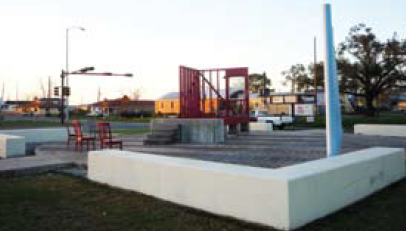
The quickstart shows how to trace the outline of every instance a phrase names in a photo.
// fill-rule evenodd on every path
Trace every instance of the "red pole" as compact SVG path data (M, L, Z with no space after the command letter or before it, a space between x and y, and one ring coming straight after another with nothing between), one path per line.
M210 89L209 93L209 97L210 103L209 102L210 108L210 113L212 113L213 106L212 95L212 90L213 89L209 88ZM212 82L212 71L210 71L209 74L209 80L212 85L213 85Z
M226 87L225 91L226 89L226 117L229 117L230 113L229 115L229 79L227 74L227 70L226 72L226 77L225 75L226 80L226 84L225 89Z
M182 68L183 67L179 66L179 115L180 119L182 117L182 113L183 97L182 98L183 94L183 83L182 72Z
M206 95L205 88L205 81L203 80L204 76L204 72L203 71L203 76L201 77L202 87L202 100L201 98L202 104L202 115L204 115L206 111L205 110ZM199 82L200 80L200 74L199 76Z
M220 95L221 94L220 89L220 83L219 76L219 72L217 69L216 73L217 71L217 87L216 85L217 89L217 91ZM220 97L218 97L217 100L217 111L219 114L220 110L220 102L221 104L220 99Z

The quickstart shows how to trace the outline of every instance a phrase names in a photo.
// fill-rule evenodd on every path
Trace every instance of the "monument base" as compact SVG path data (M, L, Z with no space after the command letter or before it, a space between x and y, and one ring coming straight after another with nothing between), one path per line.
M225 128L223 119L189 119L171 118L169 119L157 119L152 122L152 128L160 124L175 125L179 125L178 140L181 143L204 143L208 144L213 143L220 143L225 142Z

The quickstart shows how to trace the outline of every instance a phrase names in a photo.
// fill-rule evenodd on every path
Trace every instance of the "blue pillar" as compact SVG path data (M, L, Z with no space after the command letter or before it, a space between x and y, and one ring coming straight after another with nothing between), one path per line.
M340 154L341 152L342 133L341 112L341 108L339 91L337 71L337 67L335 58L335 54L332 23L331 4L324 4L324 26L325 58L324 62L325 80L325 85L326 119L327 149L327 153L328 157L332 157Z

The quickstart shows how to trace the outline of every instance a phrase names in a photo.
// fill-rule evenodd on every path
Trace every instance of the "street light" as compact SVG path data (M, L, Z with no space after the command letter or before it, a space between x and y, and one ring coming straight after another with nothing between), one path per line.
M69 77L68 79L69 71L69 31L72 30L76 29L78 30L85 31L85 28L81 27L73 26L74 27L70 27L66 28L66 65L65 72L66 82L66 86L69 87ZM67 97L66 102L66 119L69 120L69 107L68 109L69 101L69 97Z

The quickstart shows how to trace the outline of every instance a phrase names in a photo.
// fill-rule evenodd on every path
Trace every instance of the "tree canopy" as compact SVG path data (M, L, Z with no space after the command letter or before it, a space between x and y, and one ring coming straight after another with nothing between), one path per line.
M307 68L302 64L297 64L292 66L287 70L281 73L285 76L285 80L283 83L284 86L291 85L291 92L296 92L306 90L314 89L314 64L310 63ZM324 87L324 80L323 63L317 63L316 68L317 83L317 87Z
M340 44L338 51L338 73L341 78L340 85L340 91L360 96L365 98L368 115L373 115L375 110L373 102L379 95L387 92L405 83L406 77L405 73L406 61L406 44L405 40L399 40L395 32L392 38L385 41L380 41L372 31L372 29L364 24L360 24L352 27L345 41Z
M265 88L271 88L272 84L272 83L271 79L268 78L265 72L262 74L254 73L249 75L249 89L251 93L259 93L259 90L263 88L264 88L264 84L265 86ZM264 83L265 81L265 84Z

